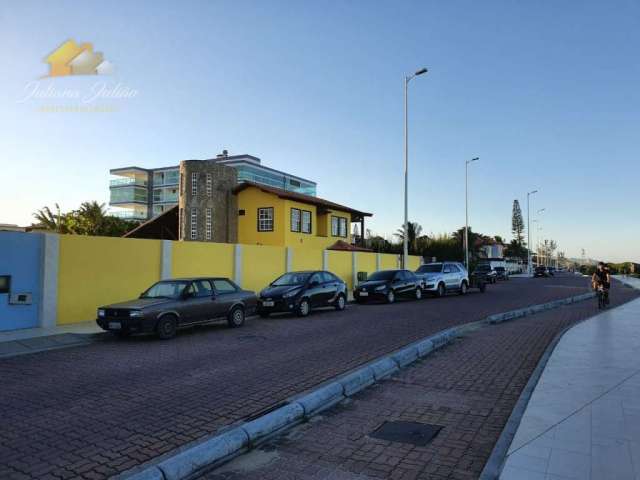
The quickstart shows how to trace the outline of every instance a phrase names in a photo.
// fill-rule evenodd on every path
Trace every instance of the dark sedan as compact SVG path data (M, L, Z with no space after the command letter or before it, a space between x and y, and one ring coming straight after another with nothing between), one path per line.
M494 284L497 280L497 272L488 264L478 264L472 274L479 278L483 278L486 283Z
M534 277L546 277L550 276L550 272L548 270L546 266L544 266L540 265L535 268L534 273Z
M268 317L271 313L284 312L293 312L300 316L307 316L314 308L333 307L337 310L344 310L347 302L347 288L345 282L329 271L301 271L285 273L260 292L258 303L258 312L261 317Z
M420 281L416 275L412 272L407 270L385 270L373 273L367 280L358 284L354 291L354 298L358 303L362 303L370 299L377 299L392 303L400 296L411 297L417 299L422 298L422 291Z
M255 312L257 299L254 292L243 290L228 278L187 278L183 279L164 280L156 283L134 300L100 307L97 312L97 323L102 329L113 332L120 336L126 336L133 333L155 333L162 339L172 338L180 328L222 319L226 319L230 327L239 327L244 324L245 316Z

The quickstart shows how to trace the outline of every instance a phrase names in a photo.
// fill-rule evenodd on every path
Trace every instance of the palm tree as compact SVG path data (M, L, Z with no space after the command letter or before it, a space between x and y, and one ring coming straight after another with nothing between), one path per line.
M83 202L77 212L73 212L78 219L78 233L89 235L100 235L104 227L107 216L104 203L100 204L96 201L92 201L88 202Z
M55 207L57 214L54 214L48 206L46 206L41 209L36 211L33 215L38 222L37 226L44 229L66 234L68 230L66 223L66 217L60 214L60 207L56 202Z
M409 249L414 253L417 249L417 240L421 235L422 231L422 227L416 222L408 222L407 226L408 242ZM399 228L394 235L402 242L404 242L404 228Z

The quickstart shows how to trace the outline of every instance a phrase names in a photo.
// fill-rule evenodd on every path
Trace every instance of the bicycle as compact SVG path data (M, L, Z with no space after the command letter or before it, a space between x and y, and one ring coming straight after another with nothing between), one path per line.
M608 293L606 289L605 289L603 285L598 285L596 288L597 297L598 303L598 309L605 309L608 304Z

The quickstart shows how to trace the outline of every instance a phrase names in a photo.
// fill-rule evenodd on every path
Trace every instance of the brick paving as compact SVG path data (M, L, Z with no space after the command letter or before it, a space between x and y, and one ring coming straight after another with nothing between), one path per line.
M252 479L277 480L359 479L380 478L402 480L422 479L441 480L465 480L478 478L520 394L542 354L555 335L566 327L596 314L595 302L589 301L510 322L481 329L455 342L387 380L368 389L277 439L203 476L199 480L221 480ZM395 420L418 422L444 426L438 436L428 446L416 446L405 443L383 441L368 436L384 422ZM612 293L614 305L638 297L637 292L618 286Z
M308 318L280 317L264 320L250 320L244 328L231 330L221 326L203 327L184 332L172 341L162 342L150 337L131 338L124 341L109 340L97 344L0 360L0 479L96 479L107 478L274 405L292 395L420 338L453 325L476 320L491 314L581 293L587 290L587 281L581 277L565 276L546 279L516 279L487 288L487 292L387 305L350 306L345 312L315 313Z

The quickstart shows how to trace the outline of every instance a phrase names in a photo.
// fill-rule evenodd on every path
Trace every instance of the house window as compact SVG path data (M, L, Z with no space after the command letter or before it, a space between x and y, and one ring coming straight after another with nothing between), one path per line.
M258 231L273 231L274 223L274 214L273 207L268 207L264 208L258 208Z
M291 208L291 231L294 232L300 232L301 230L301 212L299 209L295 208Z
M310 211L307 211L303 210L302 213L302 227L301 229L302 233L308 233L308 234L312 233L312 215Z
M207 207L206 212L206 221L205 228L206 226L205 235L206 240L211 240L212 238L212 209Z
M190 232L190 236L191 240L196 240L197 236L197 208L191 208L191 215Z
M211 198L212 194L212 175L211 173L207 173L206 176L206 193L207 197Z
M197 194L197 186L198 174L197 172L193 172L191 175L192 197L193 196L195 197Z
M346 238L347 236L347 218L342 217L331 216L331 232L332 236L338 236Z

